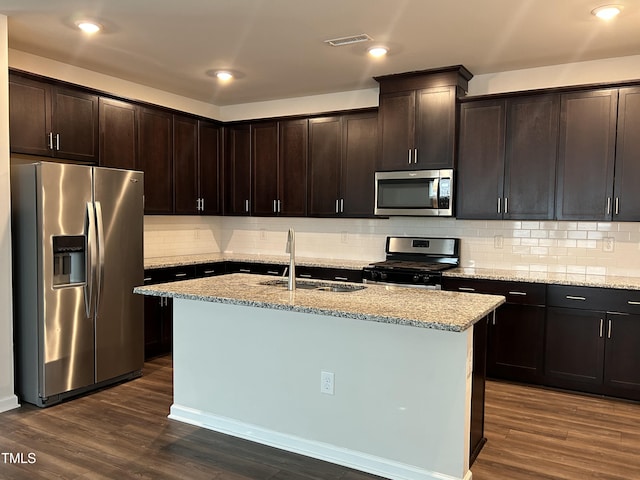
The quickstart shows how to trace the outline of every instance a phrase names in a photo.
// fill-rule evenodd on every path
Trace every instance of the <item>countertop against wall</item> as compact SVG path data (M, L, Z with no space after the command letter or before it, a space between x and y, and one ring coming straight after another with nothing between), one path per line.
M443 272L444 276L452 277L521 282L552 284L634 290L640 290L640 277L599 275L589 274L542 272L518 270L460 267ZM227 261L235 261L284 265L289 263L289 255L272 255L229 253L212 253L210 254L158 257L145 259L144 264L145 269L160 268ZM329 268L361 269L374 261L320 258L296 257L296 265Z

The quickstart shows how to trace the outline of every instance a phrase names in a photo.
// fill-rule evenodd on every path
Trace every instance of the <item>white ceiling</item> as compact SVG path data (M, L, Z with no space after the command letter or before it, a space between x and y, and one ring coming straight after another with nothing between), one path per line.
M376 87L374 76L463 64L475 75L532 67L640 54L640 2L636 0L616 0L626 8L616 20L606 23L589 14L592 9L607 2L594 0L158 0L1 0L0 13L8 16L9 47L220 106ZM104 33L88 37L73 28L74 20L84 15L98 19L105 27ZM376 42L331 48L323 40L362 33L368 33ZM241 76L231 84L221 85L205 72L212 69L231 69ZM368 59L364 51L374 43L382 43L391 47L390 56L381 60Z

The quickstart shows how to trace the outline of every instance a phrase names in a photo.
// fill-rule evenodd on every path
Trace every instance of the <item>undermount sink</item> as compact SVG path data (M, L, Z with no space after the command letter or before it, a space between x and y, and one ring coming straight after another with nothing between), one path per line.
M296 289L301 289L334 292L352 292L364 289L367 286L355 284L337 284L319 281L296 280ZM287 279L279 279L277 280L272 280L260 282L260 285L274 286L287 288Z

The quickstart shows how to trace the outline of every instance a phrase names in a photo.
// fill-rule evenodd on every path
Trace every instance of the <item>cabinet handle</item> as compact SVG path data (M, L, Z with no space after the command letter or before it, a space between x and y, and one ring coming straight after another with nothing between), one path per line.
M249 199L245 200L245 212L249 212L249 200L247 200Z
M525 292L513 291L509 291L508 294L511 295L523 296L527 296L527 293Z
M630 300L626 302L630 305L640 305L640 301L634 301Z
M203 211L204 213L205 207L205 199L203 198L201 198L201 211Z
M492 325L496 326L496 312L495 309L492 313Z
M277 200L274 199L273 202L273 212L276 213L277 213Z
M211 274L215 273L215 270L206 270L202 273L207 274Z
M267 274L274 275L280 275L280 272L276 271L267 271Z
M336 199L335 214L339 213L339 199Z
M300 274L299 277L304 278L312 278L312 275L308 274Z
M412 161L411 149L408 149L408 163L409 165L413 162Z
M600 319L599 336L601 339L603 336L603 319Z
M504 213L507 214L508 212L508 197L505 197L504 200Z
M56 134L56 150L59 151L60 149L60 133Z
M584 301L586 300L586 298L581 296L576 296L568 295L564 298L571 300L575 300Z
M458 289L461 291L471 292L475 292L476 290L474 288L468 287L459 287Z
M176 273L175 276L176 278L183 277L187 276L187 273Z
M241 269L243 268L239 269L239 272L242 273L251 273L251 270L249 269Z
M196 209L197 211L201 211L200 203L200 199L198 197L196 200Z
M414 164L417 164L418 162L418 153L417 148L414 148Z
M608 327L607 338L610 339L611 337L612 325L612 321L610 318L608 321Z
M497 202L497 213L501 213L501 197L498 197Z
M607 208L606 213L608 216L611 212L611 197L608 197L607 200Z
M152 277L145 277L144 280L144 282L147 282L152 280Z
M344 213L344 200L342 197L340 200L340 212L343 213Z
M615 211L615 215L619 215L619 197L616 197L615 200L615 208L614 206Z
M277 202L277 213L280 213L281 211L281 200L278 199Z
M49 132L48 137L48 147L51 151L52 150L54 149L53 144L53 133L51 132Z
M348 278L347 277L335 276L334 279L340 281L348 281Z

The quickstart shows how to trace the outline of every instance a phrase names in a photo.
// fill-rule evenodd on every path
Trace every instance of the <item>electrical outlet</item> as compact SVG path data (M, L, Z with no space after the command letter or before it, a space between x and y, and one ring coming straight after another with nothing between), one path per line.
M495 235L494 238L494 248L498 249L502 249L504 244L504 237L501 235Z
M334 372L329 372L321 371L321 382L320 391L325 394L334 395Z
M614 247L615 241L613 237L605 237L603 240L603 251L606 252L612 252L614 251Z

